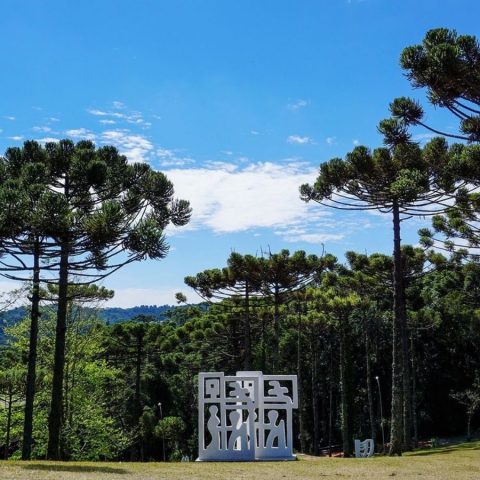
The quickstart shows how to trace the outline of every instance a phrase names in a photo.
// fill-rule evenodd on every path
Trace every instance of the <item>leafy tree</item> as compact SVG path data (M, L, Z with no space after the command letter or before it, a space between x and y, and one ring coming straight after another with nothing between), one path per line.
M182 418L174 416L168 416L161 419L155 429L155 434L158 438L162 438L162 441L167 441L172 452L171 459L174 460L180 460L181 456L181 452L179 449L179 443L186 429L186 425Z
M434 139L422 148L411 142L406 126L401 122L391 119L381 121L379 129L384 135L384 141L388 148L377 148L372 152L364 146L357 147L343 159L335 158L321 165L319 175L314 185L303 185L300 190L302 200L315 201L326 206L344 210L378 210L392 215L393 229L393 280L394 300L392 386L391 454L401 454L403 440L410 447L410 381L408 363L408 341L404 278L402 264L400 227L401 222L412 216L423 216L437 213L443 209L441 204L447 194L453 192L455 185L450 152L445 141L440 138Z
M467 441L470 441L472 437L471 434L471 421L474 415L480 408L480 378L478 374L472 386L472 387L462 392L452 393L452 398L453 398L466 408L467 418Z
M141 419L146 407L142 388L145 372L151 357L161 351L153 341L159 333L159 326L148 317L140 316L131 321L114 325L111 329L105 344L107 351L107 361L115 367L127 371L127 382L126 401L128 405L123 406L129 415L128 424L134 431L133 436L136 442L131 456L135 459L144 459L144 441L146 437L142 434L142 430L137 428L141 423Z
M103 278L129 263L147 258L160 259L166 255L168 250L163 233L164 228L171 222L176 225L183 225L188 221L190 213L188 202L173 200L173 186L162 173L152 171L146 164L131 164L112 147L95 148L92 142L84 141L74 144L67 139L56 143L47 143L45 147L45 163L48 169L49 188L54 194L55 208L49 217L51 224L44 250L44 256L51 265L50 270L58 273L57 321L51 407L49 421L49 442L48 457L54 459L61 458L61 430L63 414L63 379L65 359L65 338L68 301L69 277L74 274L88 284ZM127 259L115 260L123 251Z
M26 275L31 275L30 311L30 335L26 389L22 459L29 459L31 454L33 419L33 409L35 393L38 325L40 314L40 268L44 237L48 234L53 205L54 194L47 189L48 171L45 165L45 151L35 142L27 141L22 148L9 148L4 157L0 157L0 197L3 207L0 216L0 274L7 279L21 281L30 280Z
M24 394L24 382L23 380L25 373L18 361L18 352L12 349L5 349L0 352L0 359L2 363L10 365L8 369L0 371L0 399L4 403L6 410L5 440L4 451L4 460L8 459L10 448L10 444L12 428L13 411L16 406L19 406Z

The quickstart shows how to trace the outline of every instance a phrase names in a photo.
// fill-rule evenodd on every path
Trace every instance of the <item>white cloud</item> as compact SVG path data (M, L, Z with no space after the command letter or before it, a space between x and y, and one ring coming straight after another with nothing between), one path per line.
M352 143L353 143L354 146L358 146L360 143L358 139L353 139Z
M179 166L183 166L189 164L194 163L194 160L192 158L186 157L177 156L176 151L169 149L160 147L156 150L156 154L160 159L160 165L163 167Z
M3 116L3 118L7 120L14 121L16 120L16 117L12 116Z
M48 117L47 120L51 122L59 122L60 120L59 118L55 117Z
M8 139L15 141L21 141L24 137L20 135L16 135L14 136L9 136Z
M37 139L38 142L43 144L53 142L58 142L59 140L58 138L52 137L44 137L46 138Z
M289 104L288 104L287 108L293 111L296 111L307 106L310 103L306 100L302 99L299 99L295 101Z
M299 233L297 234L288 234L284 235L284 239L289 242L304 242L308 243L319 244L335 241L342 240L345 236L344 234L324 233Z
M250 133L250 134L254 135L258 135L260 134L259 132L255 130L251 130Z
M418 142L423 143L432 139L433 138L437 137L439 135L432 133L422 133L420 134L416 134L412 136L412 140Z
M50 127L46 126L35 126L31 129L35 132L42 132L46 133L51 131L52 129Z
M332 145L336 144L336 137L334 136L330 137L327 137L326 140L325 140L328 145Z
M293 144L310 144L314 143L312 138L311 138L307 136L291 135L287 138L287 142Z
M116 130L110 130L102 132L100 136L101 142L105 144L109 144L117 147L120 152L126 156L130 162L148 162L151 158L154 148L152 142L142 135L130 133L130 131L126 129L118 129Z
M174 184L177 197L190 200L193 211L192 219L187 228L210 228L216 233L236 232L261 228L276 228L277 234L286 237L291 233L293 227L300 228L304 234L309 233L306 229L311 222L315 223L326 217L330 217L331 213L321 206L303 203L299 197L299 186L314 180L318 169L296 164L279 165L270 162L250 164L241 168L233 164L212 162L209 167L204 167L181 169L172 169L165 172Z
M66 130L64 133L68 136L75 139L90 140L95 140L96 137L94 133L90 131L85 128L77 128L79 129L74 129Z
M106 124L116 124L116 122L114 120L110 119L103 119L99 120L99 123Z
M141 126L144 128L148 128L151 126L151 122L146 122L143 117L142 113L137 111L130 111L126 109L125 105L121 102L115 101L117 102L113 102L113 110L109 109L105 110L94 108L88 108L87 112L94 116L99 117L108 117L102 120L111 120L116 119L119 121L123 121L127 123L136 125ZM104 121L103 123L108 123Z

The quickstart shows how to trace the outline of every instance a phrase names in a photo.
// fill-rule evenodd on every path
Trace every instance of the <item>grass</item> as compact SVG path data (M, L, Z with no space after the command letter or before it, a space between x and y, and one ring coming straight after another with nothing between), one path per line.
M480 441L417 451L407 454L402 457L378 457L367 459L352 459L303 457L299 462L220 463L129 463L57 462L35 461L30 462L8 461L0 461L0 480L178 480L182 479L201 480L248 479L277 480L281 479L310 480L348 479L357 480L383 480L393 478L397 480L480 480Z

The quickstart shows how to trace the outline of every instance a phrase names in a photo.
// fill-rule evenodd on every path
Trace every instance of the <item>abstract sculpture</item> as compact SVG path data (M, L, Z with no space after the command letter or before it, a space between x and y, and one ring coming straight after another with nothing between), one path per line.
M355 454L356 458L363 458L370 457L374 455L374 443L373 439L367 439L363 442L358 439L355 439L354 443L355 449Z
M265 460L293 460L297 457L293 456L292 410L298 407L297 380L296 375L263 375L262 372L245 371L237 372L237 376L226 376L221 372L199 374L199 461L242 461Z

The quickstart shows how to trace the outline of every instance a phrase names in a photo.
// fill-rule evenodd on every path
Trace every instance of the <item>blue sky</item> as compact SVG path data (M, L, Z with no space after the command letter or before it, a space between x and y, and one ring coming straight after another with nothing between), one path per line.
M301 249L318 254L324 248L342 258L345 250L391 252L391 229L389 219L376 215L333 212L319 206L303 204L298 197L298 185L314 179L318 164L336 156L342 156L359 143L374 147L382 143L375 126L386 114L389 101L404 94L423 100L422 91L413 91L398 66L399 54L404 46L420 42L428 29L443 26L478 36L479 3L475 1L409 0L257 0L93 1L3 0L0 13L0 69L0 152L27 139L91 138L98 144L114 144L133 161L145 161L167 173L174 183L179 197L191 200L194 213L190 226L169 233L172 250L167 260L129 265L104 283L118 292L111 305L161 304L174 302L173 293L182 289L193 301L194 297L183 284L183 277L207 268L223 265L231 250L255 254L263 249ZM456 129L455 121L443 112L427 109L429 121L444 129ZM404 241L415 243L419 222L404 225ZM11 286L3 282L2 290Z

